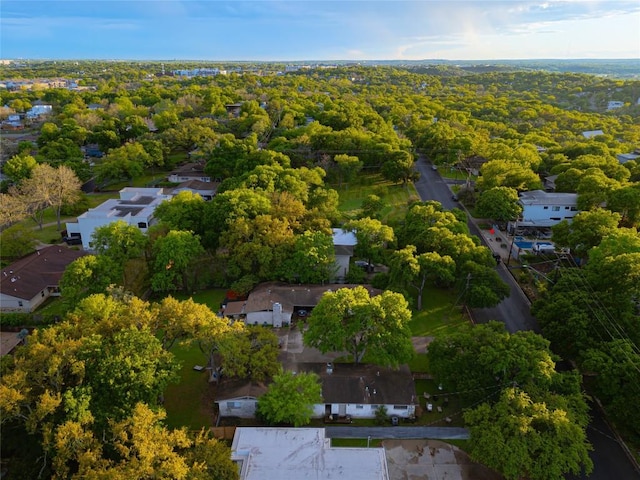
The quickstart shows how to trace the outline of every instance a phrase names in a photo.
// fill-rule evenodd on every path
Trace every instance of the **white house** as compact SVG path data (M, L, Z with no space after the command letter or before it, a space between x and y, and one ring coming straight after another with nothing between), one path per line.
M357 243L355 233L341 229L335 228L333 229L333 241L335 252L335 262L337 266L336 272L334 276L334 281L344 281L349 271L350 260L353 255L354 248Z
M52 245L41 249L16 261L4 268L0 274L0 312L32 312L50 296L60 296L59 283L66 266L87 253L59 245Z
M403 418L411 418L415 416L415 409L419 402L416 395L415 384L409 368L405 365L395 370L367 364L300 363L287 365L287 369L298 372L314 372L320 377L323 402L313 406L313 417L325 419L330 423L339 419L358 418L374 418L379 407L384 407L388 415L393 415ZM226 417L254 418L258 399L265 391L263 385L238 382L232 379L225 379L218 386L215 402L218 406L219 416Z
M330 439L325 437L325 430L321 428L255 427L237 427L235 432L231 447L232 460L237 463L241 480L281 480L306 479L323 480L338 479L361 480L390 480L384 448L344 447L331 447Z
M52 105L44 104L34 104L31 109L26 112L26 118L32 119L51 114L52 112Z
M83 248L89 249L95 229L121 219L131 225L136 226L144 232L155 223L154 212L157 205L172 197L164 193L163 188L148 188L126 187L120 190L120 199L108 199L100 205L91 209L77 217L77 222L66 223L67 235L71 237L81 237Z
M624 102L622 101L609 101L607 106L607 110L612 110L621 108L624 106Z
M252 290L246 300L228 302L224 309L224 316L236 320L242 321L249 325L258 325L280 327L290 324L293 314L300 310L308 311L315 307L324 293L328 291L334 291L339 288L352 288L357 285L345 284L307 285L296 285L274 282L268 282L259 285ZM369 288L370 295L377 295L380 291Z
M565 219L570 220L579 212L577 208L577 193L566 193L548 192L541 190L534 190L520 193L519 201L523 208L523 212L517 222L517 226L548 227L555 225Z

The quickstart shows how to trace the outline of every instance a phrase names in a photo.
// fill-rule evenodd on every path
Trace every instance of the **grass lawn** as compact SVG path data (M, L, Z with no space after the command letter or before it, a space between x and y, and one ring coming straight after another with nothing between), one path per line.
M339 210L343 213L346 218L355 218L358 214L363 201L368 195L373 194L377 195L383 199L385 206L381 211L380 220L384 223L391 223L395 221L401 220L404 216L409 198L417 195L412 183L407 186L392 183L386 180L378 173L362 173L359 182L353 182L349 184L344 184L340 187L336 185L331 186L338 191L340 199Z
M193 370L194 365L203 365L206 360L204 355L196 345L190 346L176 345L172 351L181 364L180 377L179 383L170 385L165 392L165 402L164 406L167 412L167 424L171 427L185 426L193 430L198 430L204 426L208 427L212 425L213 401L209 396L210 388L208 381L208 373L204 371L200 372ZM207 305L213 312L217 312L226 292L222 289L211 289L198 292L192 295L174 293L175 298L181 301L192 297L195 302Z
M414 336L434 336L446 334L454 332L462 325L468 323L467 319L461 314L461 308L455 305L456 297L456 292L434 288L427 288L423 294L423 307L421 311L414 310L412 319L409 325Z
M174 428L184 426L191 430L199 430L203 427L211 427L213 407L207 400L207 394L209 390L208 375L207 371L197 371L192 369L196 365L203 365L206 358L197 346L189 346L177 345L171 350L181 365L181 369L179 373L180 379L179 383L170 385L164 392L164 407L167 412L166 422L169 427Z
M209 289L207 290L199 291L192 295L177 292L172 295L179 300L185 300L192 297L195 302L207 305L213 312L218 312L220 305L224 299L226 293L226 289Z
M462 409L468 406L463 404L460 400L459 396L454 394L447 394L446 388L440 390L438 385L434 380L424 379L415 380L416 391L422 412L418 419L417 423L421 425L452 426L464 426L464 422L462 416ZM433 410L429 413L425 405L430 402L433 406ZM428 401L424 396L425 391L431 396ZM447 416L452 420L449 424L444 420ZM439 406L442 411L438 411Z
M367 445L368 441L367 439L349 438L331 438L331 447L370 447L374 448L382 447L382 439L372 439L369 441L369 445Z

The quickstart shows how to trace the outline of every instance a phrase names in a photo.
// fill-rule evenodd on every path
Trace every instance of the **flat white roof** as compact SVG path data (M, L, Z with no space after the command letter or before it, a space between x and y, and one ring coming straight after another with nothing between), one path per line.
M325 430L321 428L249 427L237 427L232 444L232 459L240 463L240 480L292 480L303 479L326 480L332 479L365 480L389 480L384 448L330 448L330 440L325 438Z
M357 243L356 235L352 232L337 228L333 229L333 241L334 245L338 245L355 246Z

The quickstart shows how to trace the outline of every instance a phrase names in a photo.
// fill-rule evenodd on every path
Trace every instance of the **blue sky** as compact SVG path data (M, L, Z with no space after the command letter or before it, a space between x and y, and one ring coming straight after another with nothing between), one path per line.
M431 0L323 0L256 1L180 0L0 0L0 57L38 59L110 59L163 60L182 59L224 61L368 60L409 60L432 59L467 60L551 58L640 58L640 1L608 1Z

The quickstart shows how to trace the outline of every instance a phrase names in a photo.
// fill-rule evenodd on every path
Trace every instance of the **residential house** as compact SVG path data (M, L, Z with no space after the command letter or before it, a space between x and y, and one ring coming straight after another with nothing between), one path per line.
M289 325L294 314L302 309L308 311L315 307L325 292L333 291L339 288L353 288L357 285L334 284L322 285L296 285L274 282L267 282L259 285L250 292L246 300L227 302L223 312L224 316L251 325L273 326L277 328ZM380 294L379 290L369 288L370 295Z
M154 212L156 207L163 201L170 198L170 195L165 194L163 188L148 188L126 187L120 190L120 199L108 199L100 205L91 209L77 217L77 221L66 223L67 236L72 237L80 237L84 249L89 249L95 229L121 219L130 225L136 226L144 232L155 223Z
M594 130L590 131L583 131L582 134L584 138L589 139L595 137L595 136L604 135L604 132L601 130Z
M577 193L566 193L548 192L541 190L521 192L519 198L519 202L522 206L523 210L521 215L517 222L517 227L549 227L555 225L563 220L570 220L579 212L577 206Z
M36 102L34 102L31 109L26 112L26 118L31 119L35 119L52 114L52 105L48 104L44 104Z
M225 108L228 114L232 117L237 118L239 117L241 112L241 108L243 103L234 103L232 104L227 104L226 103Z
M616 157L620 164L624 164L628 162L629 161L634 161L639 159L640 157L640 150L636 150L635 152L630 153L618 154Z
M0 356L4 356L10 354L16 347L24 342L24 334L20 332L8 332L0 331Z
M220 184L217 182L203 182L199 180L191 180L183 182L169 191L174 196L183 191L190 191L199 194L204 200L209 201L214 197Z
M607 106L607 110L611 110L618 109L624 107L624 102L622 101L609 101Z
M16 261L4 268L0 274L0 312L32 312L48 298L52 296L59 296L59 282L67 265L84 255L85 252L72 249L65 246L54 245L45 247Z
M203 182L210 182L213 180L204 171L204 163L192 162L183 165L172 171L168 177L168 182L179 183L186 182L192 180L197 180Z
M296 372L314 372L320 377L323 402L313 406L313 418L324 418L330 422L350 418L374 418L379 407L384 407L388 415L392 415L402 418L411 418L415 416L415 409L419 402L416 395L415 384L409 368L405 365L396 370L369 364L335 363L299 363L287 365L287 369ZM258 399L266 390L266 386L253 384L246 381L238 382L232 379L225 379L217 386L216 401L220 417L254 418Z
M342 479L357 480L389 480L388 467L384 448L346 447L332 447L330 439L325 437L325 430L321 428L257 427L237 427L235 432L231 447L232 460L237 463L241 480L313 479L318 480Z
M338 283L343 282L349 271L350 260L353 255L354 249L357 242L356 235L352 232L341 229L335 228L333 230L333 241L335 252L335 260L337 267L333 280Z

